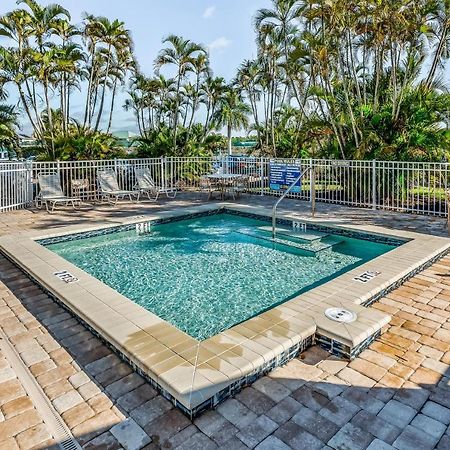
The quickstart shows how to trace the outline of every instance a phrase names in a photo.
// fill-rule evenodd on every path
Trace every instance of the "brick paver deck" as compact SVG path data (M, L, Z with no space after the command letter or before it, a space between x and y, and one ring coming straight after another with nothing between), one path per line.
M350 363L335 358L315 346L285 366L271 373L223 404L192 422L176 409L73 317L42 292L8 261L0 257L0 326L81 445L88 449L130 449L149 448L211 449L215 448L300 449L449 449L450 442L450 257L445 257L373 306L392 315L393 319L383 335L356 359ZM8 361L0 354L0 449L19 448L49 448L52 444L51 436L17 379ZM48 216L41 213L20 212L0 216L4 226L2 233L7 232L6 223L13 228L42 228L63 221L94 221L97 214L114 218L117 209L85 212L83 217L67 214ZM436 229L444 224L435 220Z

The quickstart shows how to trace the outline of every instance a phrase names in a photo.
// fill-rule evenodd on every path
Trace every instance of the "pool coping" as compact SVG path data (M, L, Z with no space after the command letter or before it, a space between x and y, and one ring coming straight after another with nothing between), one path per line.
M278 214L281 220L294 220L337 229L374 234L407 241L401 246L259 315L201 342L196 340L125 297L35 241L75 233L79 233L162 219L171 219L191 214L206 213L222 208L244 214L270 216L270 209L225 203L210 203L202 205L124 219L115 224L97 224L89 227L65 226L47 233L36 231L0 237L0 251L20 267L43 288L117 351L166 396L191 417L223 400L274 368L283 364L313 343L314 339L322 346L339 355L352 358L370 343L390 320L388 315L376 310L364 307L387 293L447 252L450 247L450 239L403 231L396 231L374 226L338 224L329 221L300 219L293 213ZM359 318L349 325L333 322L325 317L324 310L330 307L352 309ZM58 270L66 270L79 279L77 283L67 284L53 275ZM367 271L380 272L376 277L364 283L355 282L354 278Z

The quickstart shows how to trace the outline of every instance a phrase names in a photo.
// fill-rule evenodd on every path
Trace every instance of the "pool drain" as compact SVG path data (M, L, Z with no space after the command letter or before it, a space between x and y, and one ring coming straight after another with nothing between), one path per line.
M355 321L357 317L356 313L353 312L342 308L328 308L325 312L326 317L330 319L331 320L342 323L350 323Z

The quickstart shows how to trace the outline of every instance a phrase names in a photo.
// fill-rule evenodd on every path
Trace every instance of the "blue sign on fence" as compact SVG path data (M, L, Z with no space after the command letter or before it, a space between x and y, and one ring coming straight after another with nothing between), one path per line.
M270 179L269 181L270 189L275 191L286 190L300 175L301 169L298 165L274 163L270 162ZM301 192L301 178L295 185L290 192Z

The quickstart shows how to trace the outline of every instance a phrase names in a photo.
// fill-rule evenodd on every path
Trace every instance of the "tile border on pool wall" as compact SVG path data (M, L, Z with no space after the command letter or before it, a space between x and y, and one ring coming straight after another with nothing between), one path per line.
M436 255L427 261L399 279L395 282L371 297L370 299L360 304L365 307L368 307L377 302L391 292L401 286L407 281L429 267L449 253L450 249L447 249L442 252Z
M223 208L220 208L207 211L202 211L200 212L166 218L146 220L137 221L131 224L121 225L104 228L100 228L95 230L67 234L53 237L37 239L34 241L44 246L65 242L82 239L107 235L122 232L131 231L135 229L136 224L141 223L149 223L157 225L164 224L208 216L218 215L223 213Z
M141 331L152 334L144 328L149 312L142 310L143 320L134 322L132 316L125 313L133 302L113 291L98 280L81 271L82 281L69 289L51 278L52 269L67 261L46 249L43 245L135 229L135 224L145 222L160 224L225 213L271 222L270 211L263 208L256 208L224 204L197 207L168 212L146 218L142 217L125 220L119 225L101 227L85 231L75 228L75 233L66 234L68 229L52 230L56 234L38 237L34 234L16 241L13 236L0 240L0 251L46 292L50 295L151 383L165 397L191 418L237 392L274 368L285 363L314 342L314 335L318 343L339 356L352 359L372 342L381 332L382 326L389 322L389 316L379 311L367 309L359 305L369 305L443 255L448 252L450 240L405 232L394 232L374 226L374 232L355 229L351 227L328 226L302 219L310 229L399 246L378 259L363 265L365 270L374 270L383 266L383 274L365 285L351 282L356 273L348 272L335 279L202 342L203 348L214 350L214 345L235 341L236 348L247 352L241 362L230 360L225 351L216 353L214 358L238 368L239 376L233 374L226 376L226 382L214 381L227 374L220 365L216 367L217 377L209 378L201 367L209 361L195 365L198 376L209 384L195 383L193 393L205 389L205 394L186 398L186 384L182 378L178 384L178 374L184 373L182 365L175 367L177 376L167 378L142 361L115 331L108 328L103 315L94 319L90 313L91 307L83 308L83 303L76 303L81 290L97 296L106 307L114 309L112 298L121 297L121 308L116 311ZM333 323L324 317L324 309L330 306L352 308L358 315L358 321L349 327ZM290 226L295 219L286 212L278 217L277 223ZM258 329L263 323L264 327L252 337L246 337L246 330ZM189 357L183 357L176 351L177 358L184 358L189 365ZM80 269L67 265L80 274ZM167 323L168 328L176 329Z
M271 223L272 218L264 214L260 214L241 211L225 207L221 208L164 218L136 222L132 224L122 225L95 230L70 234L47 238L37 239L36 242L45 246L53 244L117 233L135 230L136 223L147 222L156 225L160 225L203 217L224 214L234 215L262 221L267 223ZM313 223L307 222L308 228L310 230L353 238L378 243L395 246L403 245L409 239L393 238L389 236L373 234L368 232L362 232L336 227L331 227ZM294 220L277 217L276 221L278 225L292 226Z

